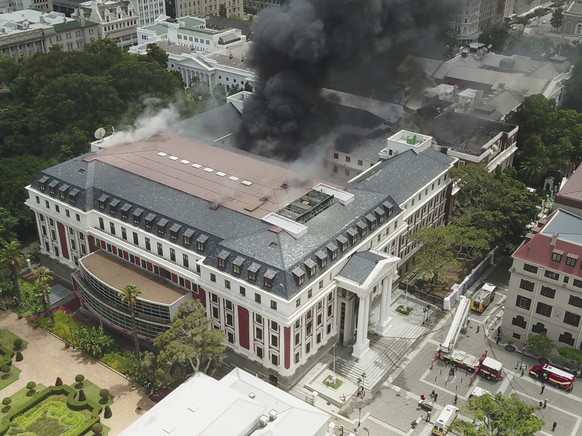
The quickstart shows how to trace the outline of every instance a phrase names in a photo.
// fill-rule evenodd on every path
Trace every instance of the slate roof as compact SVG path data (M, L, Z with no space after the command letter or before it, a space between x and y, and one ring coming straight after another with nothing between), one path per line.
M353 255L342 269L339 274L341 276L354 281L360 285L362 285L379 262L386 259L366 250L362 252L358 252Z
M556 196L555 201L557 205L563 205L579 209L582 213L582 171L579 166L578 169L572 174L568 180L560 190Z
M377 192L384 192L388 191L399 206L403 204L420 189L444 171L454 162L455 158L446 155L430 148L417 155L413 150L408 150L393 157L375 166L367 174L356 186L359 189Z

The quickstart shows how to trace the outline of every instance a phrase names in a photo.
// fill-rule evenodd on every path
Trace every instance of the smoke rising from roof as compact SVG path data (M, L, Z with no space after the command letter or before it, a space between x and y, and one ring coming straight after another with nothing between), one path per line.
M405 54L414 52L414 47L428 47L434 43L439 32L445 25L449 13L460 0L291 0L286 6L262 10L253 29L253 42L250 52L249 62L257 73L262 84L245 104L240 131L237 135L237 145L241 148L265 155L291 160L299 156L304 148L313 147L314 141L333 129L336 117L335 109L321 97L320 91L332 73L350 72L355 79L367 85L368 92L394 80L386 68L387 63L394 70Z

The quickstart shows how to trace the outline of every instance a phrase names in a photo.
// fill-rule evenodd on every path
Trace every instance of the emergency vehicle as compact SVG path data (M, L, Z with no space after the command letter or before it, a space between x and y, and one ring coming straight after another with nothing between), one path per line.
M486 283L472 296L470 303L470 309L476 312L481 313L493 302L495 295L496 286L488 283Z
M451 364L451 366L460 368L473 373L469 383L472 383L478 374L489 380L501 380L503 367L501 362L487 356L487 350L479 357L472 355L461 350L454 349L462 328L466 320L469 309L470 302L467 297L461 296L458 307L453 319L450 329L444 342L438 347L433 360L433 364L438 359Z
M532 377L539 379L545 383L549 383L565 390L570 391L573 387L576 376L568 372L552 366L548 364L543 364L541 365L533 365L529 372Z
M432 435L436 435L441 436L447 434L451 425L456 418L459 410L456 406L450 404L445 406L443 410L439 415L433 427L432 431Z

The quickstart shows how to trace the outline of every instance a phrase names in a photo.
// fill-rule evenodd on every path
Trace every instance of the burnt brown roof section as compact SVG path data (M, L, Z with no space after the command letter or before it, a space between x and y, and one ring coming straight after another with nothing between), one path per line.
M156 182L246 215L260 219L272 212L276 212L289 203L308 192L321 180L304 177L294 171L242 154L171 134L160 134L146 140L114 146L86 158L87 161L97 160Z
M169 305L173 304L185 294L179 291L173 286L168 285L162 280L132 265L102 251L99 250L81 259L81 262L85 269L98 279L116 290L120 290L125 286L129 284L134 284L140 289L141 293L138 299Z

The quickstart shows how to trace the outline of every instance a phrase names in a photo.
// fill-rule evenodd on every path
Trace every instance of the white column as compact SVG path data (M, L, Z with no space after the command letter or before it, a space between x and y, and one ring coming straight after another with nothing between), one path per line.
M391 274L385 278L383 282L381 299L380 310L380 314L377 327L377 332L384 337L391 326L390 322L392 318L389 316L391 303L392 282L393 278L392 274Z
M358 359L362 358L365 353L369 350L369 341L367 337L368 331L368 324L370 295L363 297L359 296L359 302L357 332L356 342L353 347L353 351L352 355Z

